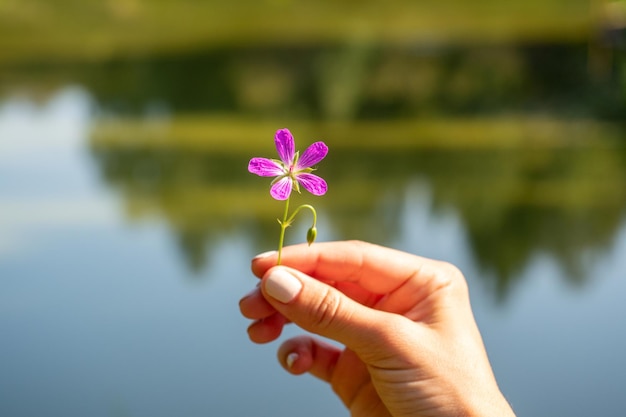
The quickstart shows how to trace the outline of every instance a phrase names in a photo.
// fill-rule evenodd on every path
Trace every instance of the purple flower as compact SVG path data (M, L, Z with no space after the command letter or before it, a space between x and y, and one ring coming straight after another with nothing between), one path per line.
M313 194L319 196L325 194L327 190L327 184L322 178L311 173L314 165L320 162L328 154L328 147L322 142L316 142L309 146L300 157L299 152L295 152L294 138L288 129L279 129L275 135L275 143L280 160L257 157L250 160L248 168L249 172L264 177L276 177L272 182L270 193L275 200L284 200L288 199L293 188L299 192L299 184Z

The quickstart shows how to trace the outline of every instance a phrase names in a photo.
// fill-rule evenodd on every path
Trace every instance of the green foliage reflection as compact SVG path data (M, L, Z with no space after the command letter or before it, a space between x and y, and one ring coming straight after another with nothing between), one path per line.
M494 289L500 296L505 296L519 273L535 255L543 253L555 257L574 282L585 278L582 256L591 252L600 252L609 247L626 211L626 152L613 141L588 138L577 146L567 146L556 139L568 129L564 123L551 141L532 147L508 146L448 146L438 149L419 145L419 140L392 149L382 143L368 150L354 141L352 145L337 138L327 140L331 149L323 174L331 186L327 197L316 203L338 238L368 240L386 244L393 243L404 225L399 214L405 202L406 190L417 177L426 180L431 186L435 213L453 208L465 225L474 254L486 277L492 277ZM230 140L230 152L224 144L219 150L206 145L171 140L168 146L157 147L143 140L130 147L129 141L108 140L95 132L92 150L106 182L122 192L129 216L136 219L155 214L166 219L190 265L195 269L202 268L208 248L235 232L243 232L254 240L259 251L273 246L277 231L273 217L280 209L245 169L248 159L256 151L242 152L254 139ZM359 127L355 125L352 131L345 126L344 137L358 137ZM446 130L456 123L448 118ZM485 121L483 131L489 131L489 122ZM492 143L507 143L506 137Z

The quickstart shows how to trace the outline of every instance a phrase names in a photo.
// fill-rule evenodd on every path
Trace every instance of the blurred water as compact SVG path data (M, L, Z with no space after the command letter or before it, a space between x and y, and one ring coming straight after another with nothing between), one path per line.
M203 247L210 261L191 269L175 226L163 211L133 218L126 207L133 194L101 174L104 167L89 148L94 103L88 91L68 86L40 104L19 96L6 99L0 105L0 402L0 416L185 416L270 414L276 416L345 415L330 389L309 376L293 377L282 372L275 359L277 343L259 347L247 341L246 322L238 313L237 300L256 284L247 267L251 256L272 246L275 238L257 227L248 230L249 222L229 228L208 228L211 244ZM399 166L389 166L388 187L364 181L376 198L345 226L341 207L321 203L319 237L323 240L373 236L375 241L414 253L447 260L460 266L469 280L474 308L498 379L519 415L554 416L621 415L621 375L625 367L626 336L618 324L625 315L626 227L623 206L616 205L614 219L600 239L586 238L562 256L543 240L532 240L517 267L503 270L510 276L504 295L498 290L502 270L485 260L463 200L446 194L455 182L438 183L442 177L405 161L409 157L392 154ZM371 170L370 158L354 156L347 169L356 172L359 161ZM340 184L342 172L329 163L326 173ZM380 227L388 233L359 234L351 231ZM572 260L581 267L572 273L564 259ZM243 171L249 155L241 154L238 158ZM497 245L489 244L487 250L499 253ZM230 223L232 219L218 218L217 223ZM272 217L255 221L273 223Z
M317 402L313 393L327 395L322 386L303 380L299 388L277 367L272 349L255 347L246 339L246 321L239 316L237 302L255 284L247 266L253 253L245 235L228 236L215 251L216 262L201 274L208 280L193 278L173 248L166 228L156 220L130 226L121 215L117 198L94 181L93 168L85 150L89 101L84 92L70 89L61 92L41 108L18 99L6 102L0 111L1 151L0 226L2 241L0 253L0 332L3 336L0 358L0 416L145 415L248 415L259 409L276 410L278 416L292 414L299 404L280 398L288 394L315 405L316 414L337 411L337 401Z

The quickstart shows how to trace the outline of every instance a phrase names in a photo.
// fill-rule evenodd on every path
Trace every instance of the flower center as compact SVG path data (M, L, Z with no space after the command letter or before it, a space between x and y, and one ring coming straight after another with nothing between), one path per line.
M294 165L290 165L288 170L287 175L293 179L295 179L295 167Z

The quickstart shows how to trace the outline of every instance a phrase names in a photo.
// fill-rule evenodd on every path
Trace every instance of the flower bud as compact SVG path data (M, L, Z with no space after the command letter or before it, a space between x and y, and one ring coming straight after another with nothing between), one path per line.
M317 230L315 226L314 226L307 230L307 241L309 246L315 241L317 234Z

